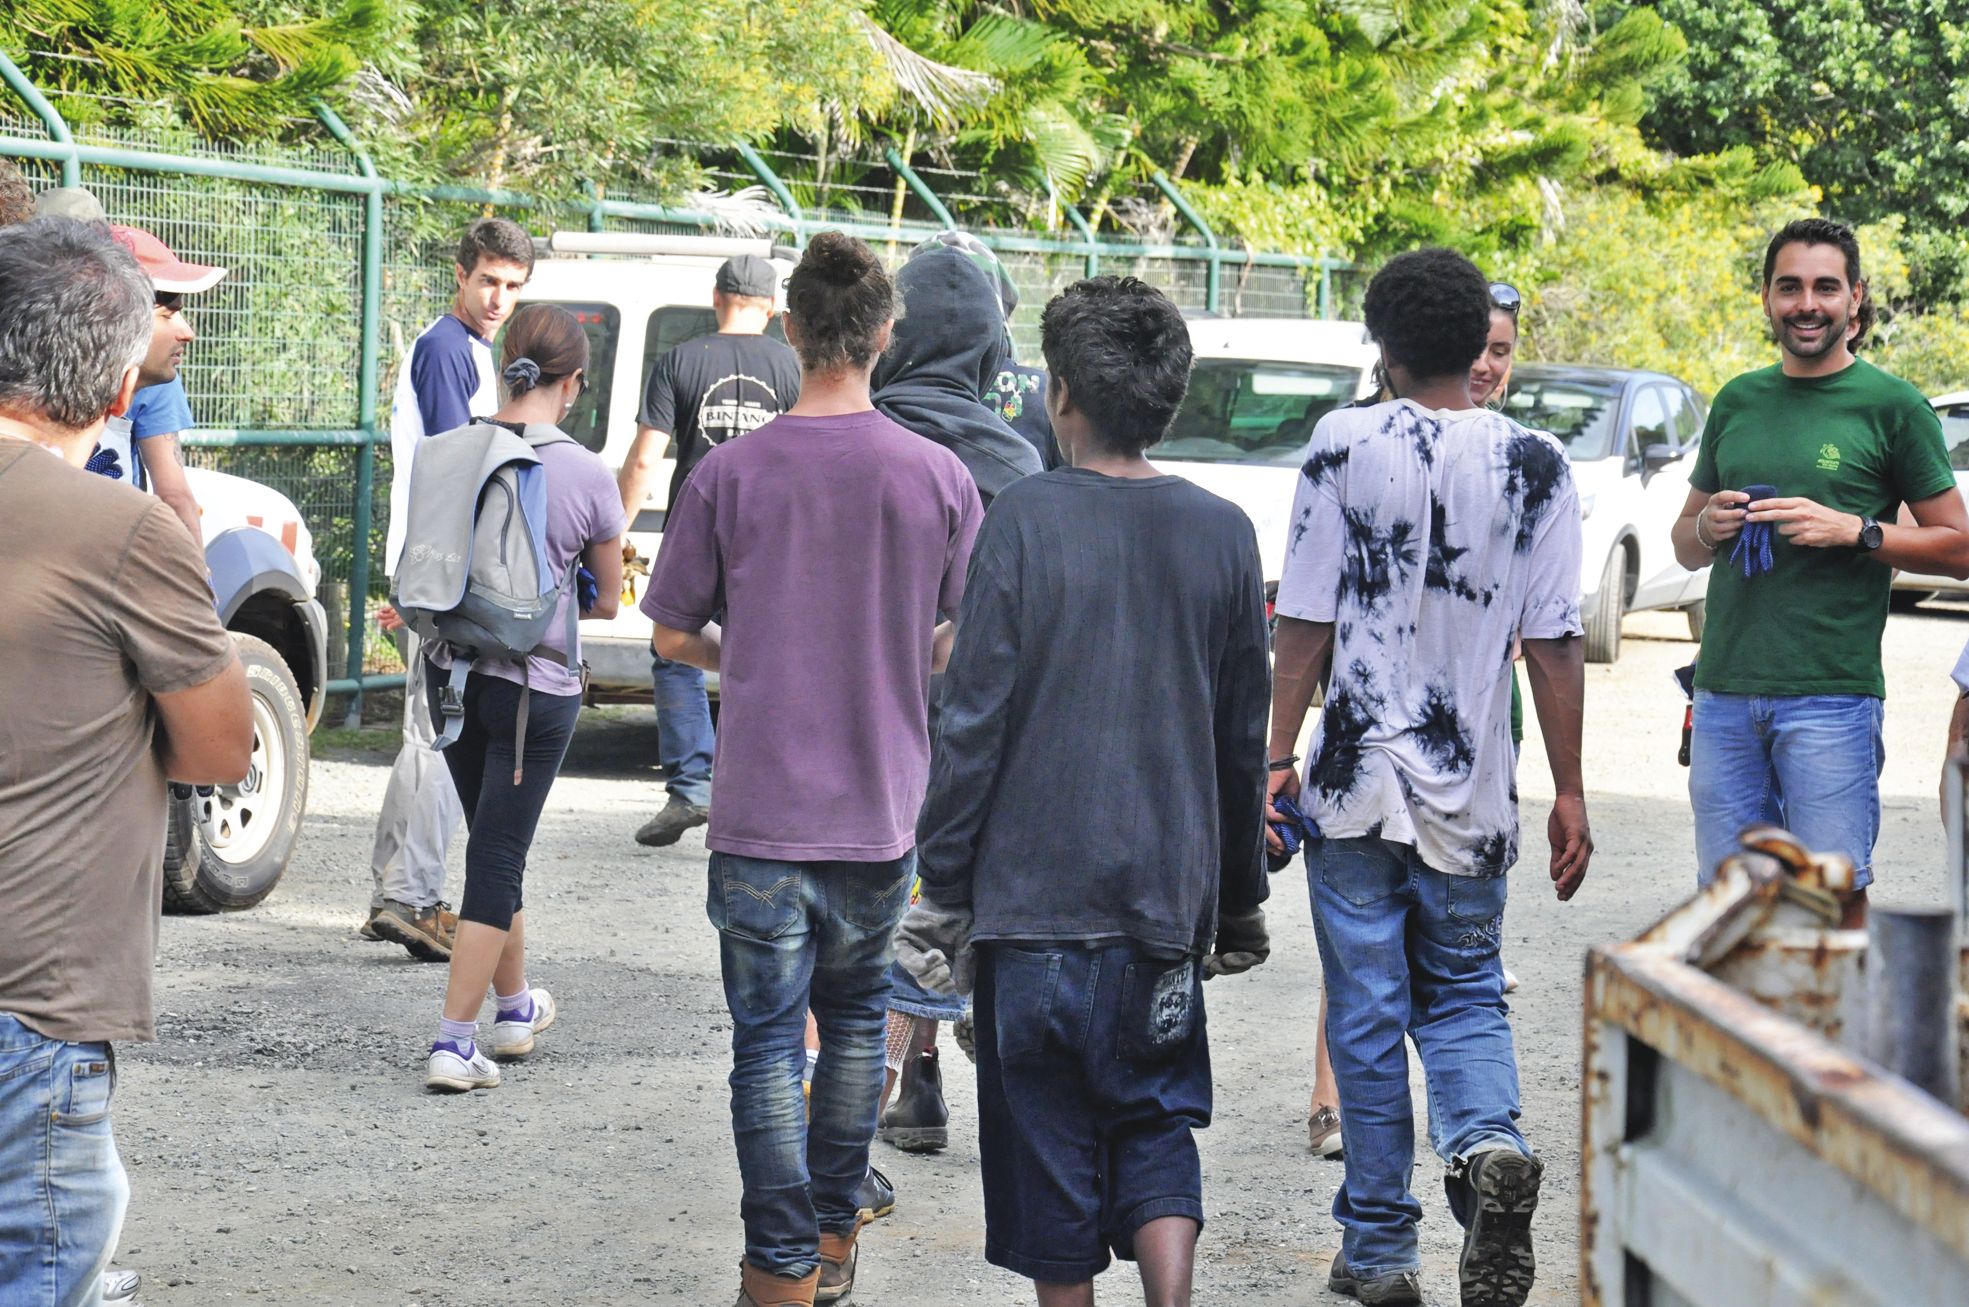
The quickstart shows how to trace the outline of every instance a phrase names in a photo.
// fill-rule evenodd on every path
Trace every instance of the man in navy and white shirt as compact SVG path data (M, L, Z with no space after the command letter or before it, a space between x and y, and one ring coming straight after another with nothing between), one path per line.
M1432 1143L1448 1167L1451 1209L1468 1230L1460 1266L1463 1303L1517 1307L1533 1284L1529 1228L1543 1170L1517 1126L1521 1100L1498 951L1508 870L1519 856L1510 703L1514 643L1521 639L1555 784L1550 875L1563 901L1584 878L1592 849L1579 766L1583 685L1579 500L1562 445L1471 402L1468 371L1486 344L1491 309L1487 280L1460 254L1432 248L1391 259L1369 286L1363 309L1397 400L1328 414L1316 427L1298 485L1277 605L1271 793L1297 796L1321 835L1307 842L1308 869L1329 1007L1327 1037L1339 1092L1346 1173L1333 1210L1345 1233L1330 1287L1369 1302L1417 1303L1419 1203L1410 1192L1414 1139L1405 1039L1415 1040L1429 1084ZM1327 691L1301 787L1291 756L1316 687Z
M386 568L393 575L404 546L410 472L420 440L462 427L500 407L491 338L516 308L518 295L532 274L534 252L531 238L516 223L496 218L477 221L463 234L456 257L457 294L451 309L416 338L401 365L391 411L392 482L386 551ZM449 961L457 920L442 899L446 852L464 816L449 773L433 746L436 736L423 689L425 666L418 639L387 605L380 616L384 627L398 635L407 673L402 744L386 789L372 853L373 896L363 935L397 942L421 960Z

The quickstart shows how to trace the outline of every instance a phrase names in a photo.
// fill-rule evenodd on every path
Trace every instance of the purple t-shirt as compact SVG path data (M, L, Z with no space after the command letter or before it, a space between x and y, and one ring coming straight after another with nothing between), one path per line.
M615 538L621 534L623 515L616 483L599 457L578 444L559 443L538 448L547 483L547 549L557 577L593 543ZM569 668L537 656L529 658L526 682L535 691L552 695L573 695L581 692L578 643ZM565 653L566 607L577 600L571 592L563 598L542 644ZM476 671L518 683L523 682L518 662L481 659L473 665ZM442 646L429 646L434 665L448 667L451 663Z
M718 852L788 861L887 861L910 850L928 775L927 711L933 638L938 615L955 616L982 508L970 475L955 455L871 410L833 417L778 416L741 440L711 448L686 482L667 525L641 610L662 626L693 633L722 613L721 714L707 845Z

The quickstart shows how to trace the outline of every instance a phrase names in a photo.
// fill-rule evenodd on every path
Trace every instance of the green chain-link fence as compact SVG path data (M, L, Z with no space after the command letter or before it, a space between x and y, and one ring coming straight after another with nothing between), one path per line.
M419 189L378 178L340 124L324 111L323 148L216 147L184 135L91 128L73 137L59 112L0 54L0 76L15 92L18 108L0 97L0 149L36 187L84 184L114 220L149 228L184 258L227 267L229 276L186 308L197 334L183 372L199 430L186 440L188 462L267 484L291 498L312 530L330 620L330 691L351 695L394 682L401 669L391 643L367 635L388 587L379 563L391 472L386 426L393 371L411 342L453 300L452 252L458 230L488 212L505 213L538 235L570 229L695 233L714 227L714 215L672 209L630 192L556 204L469 188ZM710 163L713 178L735 189L763 185L779 204L770 226L795 240L826 227L868 238L896 259L951 220L968 226L999 251L1026 305L1014 321L1015 342L1025 358L1036 354L1038 305L1091 270L1131 273L1159 286L1187 310L1263 316L1304 316L1331 309L1344 295L1333 280L1347 265L1222 248L1171 188L1164 192L1194 230L1159 244L1094 239L1077 212L1055 205L1046 231L1000 226L1019 217L980 177L937 176L943 198L896 156L836 168L834 185L825 194L810 175L783 182L771 162L744 147L692 146ZM778 167L799 168L799 156L778 156Z

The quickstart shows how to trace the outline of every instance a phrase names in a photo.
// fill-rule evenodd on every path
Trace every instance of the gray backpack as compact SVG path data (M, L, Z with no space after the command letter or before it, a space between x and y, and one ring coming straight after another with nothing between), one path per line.
M405 544L393 579L392 603L409 628L427 641L448 646L452 659L448 682L440 693L440 728L434 747L441 749L456 741L463 725L463 690L474 660L516 660L522 669L523 694L517 716L515 785L519 782L530 690L524 679L529 656L566 664L577 647L578 603L567 604L565 654L542 646L561 596L573 593L579 558L557 575L547 550L546 470L536 450L548 445L574 441L555 426L534 424L521 429L484 420L425 439L417 444L410 477Z

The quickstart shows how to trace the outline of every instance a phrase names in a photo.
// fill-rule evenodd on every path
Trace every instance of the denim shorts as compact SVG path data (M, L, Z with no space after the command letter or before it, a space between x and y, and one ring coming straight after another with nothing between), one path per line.
M985 1201L987 1262L1036 1280L1071 1284L1089 1280L1110 1264L1110 1254L1132 1260L1134 1235L1150 1220L1177 1215L1203 1224L1200 1163L1192 1132L1209 1124L1212 1091L1199 962L1151 958L1135 944L989 943L981 947L975 1002L981 1169Z
M96 1302L100 1277L114 1250L129 1196L128 1182L111 1134L112 1053L105 1043L68 1043L43 1036L10 1014L0 1012L0 1304Z

